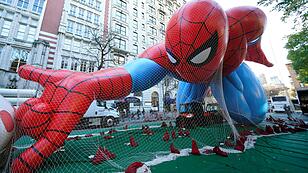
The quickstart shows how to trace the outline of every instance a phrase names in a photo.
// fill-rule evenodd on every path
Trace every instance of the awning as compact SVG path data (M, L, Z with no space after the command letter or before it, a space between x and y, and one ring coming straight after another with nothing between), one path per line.
M126 97L124 100L129 103L140 103L140 99L136 97Z

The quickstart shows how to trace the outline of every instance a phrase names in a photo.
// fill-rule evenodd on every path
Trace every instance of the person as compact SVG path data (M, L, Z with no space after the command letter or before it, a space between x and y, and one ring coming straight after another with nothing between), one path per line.
M288 104L288 107L285 103L284 105L284 109L285 111L288 116L288 118L292 118L290 106Z
M137 119L139 120L140 119L140 115L141 113L139 109L138 108L136 113L137 115Z

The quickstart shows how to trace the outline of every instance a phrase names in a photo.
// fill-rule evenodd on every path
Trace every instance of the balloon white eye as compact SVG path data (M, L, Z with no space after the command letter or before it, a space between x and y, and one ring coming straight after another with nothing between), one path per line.
M211 47L210 47L206 49L201 52L200 53L190 60L193 64L201 64L205 62L208 58L211 52Z
M177 60L176 59L171 56L173 55L171 55L167 52L168 57L172 64L176 64L177 62Z

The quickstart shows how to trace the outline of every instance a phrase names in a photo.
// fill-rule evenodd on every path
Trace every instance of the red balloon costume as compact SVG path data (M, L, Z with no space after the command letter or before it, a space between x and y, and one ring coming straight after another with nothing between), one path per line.
M244 59L262 63L269 66L272 66L266 59L260 47L260 37L263 32L266 19L265 14L257 8L253 7L242 7L234 8L225 12L222 9L216 2L209 0L193 1L187 4L177 11L170 20L166 33L166 43L157 45L150 48L139 56L153 61L185 81L197 83L202 82L209 82L223 60L224 76L233 71ZM28 100L18 108L16 115L16 120L18 125L19 135L29 135L38 141L21 154L13 161L12 168L12 172L31 172L38 168L46 158L50 157L57 149L64 145L64 142L86 111L94 99L109 100L121 98L128 95L131 91L133 82L130 74L125 68L119 67L99 71L91 73L74 72L66 70L45 70L29 65L25 65L20 68L18 72L21 77L25 79L37 82L45 88L43 95L39 98L33 98Z

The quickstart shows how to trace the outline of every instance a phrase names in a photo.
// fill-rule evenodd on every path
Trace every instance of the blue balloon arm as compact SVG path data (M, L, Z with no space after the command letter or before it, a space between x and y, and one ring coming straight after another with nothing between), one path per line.
M149 59L143 58L139 58L126 64L124 67L128 72L131 76L132 80L132 93L135 92L143 91L150 88L155 85L159 83L169 72L168 70L160 66L160 65L153 61Z
M268 105L267 102L267 98L262 86L259 81L255 75L248 66L243 62L236 70L227 76L223 78L223 93L226 105L229 113L232 119L238 122L246 124L257 124L264 120ZM215 89L212 89L213 95L217 98L219 95L219 90ZM216 87L212 85L211 88ZM216 99L221 99L220 97Z

